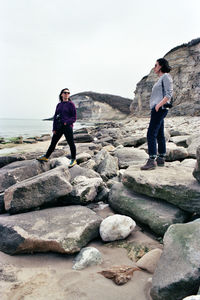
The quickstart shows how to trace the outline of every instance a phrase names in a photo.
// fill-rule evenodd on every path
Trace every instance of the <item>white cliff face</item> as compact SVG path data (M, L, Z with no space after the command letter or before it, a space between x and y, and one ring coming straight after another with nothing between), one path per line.
M93 92L82 92L71 97L76 106L77 110L77 115L78 119L84 119L89 121L114 120L120 120L126 118L128 114L129 116L130 110L129 108L132 101L131 99L125 98L118 96L114 95L97 93Z
M174 89L174 107L170 110L169 114L178 116L183 115L200 116L200 38L193 40L189 44L184 44L173 49L166 54L165 57L169 62L170 66L172 67L172 71L170 73L173 79ZM145 76L137 85L135 93L135 97L130 107L131 113L135 115L140 115L145 116L149 114L149 101L152 88L153 84L158 80L152 69L148 76Z

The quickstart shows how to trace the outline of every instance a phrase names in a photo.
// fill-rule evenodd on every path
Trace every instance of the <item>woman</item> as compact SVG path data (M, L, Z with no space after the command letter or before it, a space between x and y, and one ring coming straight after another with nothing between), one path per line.
M66 88L61 90L59 97L60 103L57 105L54 117L53 124L53 135L51 143L45 155L40 156L37 160L42 161L48 161L48 159L51 154L54 150L56 146L56 145L62 136L64 134L67 141L69 145L71 153L71 161L69 165L69 167L73 167L76 163L77 165L76 158L76 147L74 143L73 134L73 124L76 120L76 110L75 106L71 100L70 97L70 92L68 88Z
M166 145L164 133L164 119L168 113L168 109L164 106L168 102L169 104L171 97L172 99L173 85L172 79L169 73L171 69L169 65L167 60L163 58L159 58L156 62L154 69L154 72L159 76L159 80L155 84L153 87L152 92L150 99L151 116L150 123L148 129L147 135L148 149L149 158L146 164L140 168L143 170L148 170L155 169L157 165L160 166L164 166L165 160L166 149ZM158 157L157 154L157 142L158 144Z

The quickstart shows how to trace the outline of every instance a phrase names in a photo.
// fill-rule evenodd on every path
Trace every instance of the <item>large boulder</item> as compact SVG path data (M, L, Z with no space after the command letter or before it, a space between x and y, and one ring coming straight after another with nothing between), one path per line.
M24 160L22 161L17 161L9 164L1 168L0 175L0 192L2 192L9 187L28 178L32 177L49 170L50 168L50 163L41 163L36 160Z
M7 211L12 214L30 210L41 206L45 204L51 204L57 201L58 198L66 195L72 191L72 187L69 182L70 176L68 169L62 166L60 166L31 178L23 181L12 186L5 190L4 199L6 212Z
M182 166L180 163L178 165L171 163L167 163L165 168L157 168L154 170L143 171L138 168L134 166L129 167L124 173L122 179L123 183L133 191L152 197L162 199L177 206L185 211L192 212L200 213L200 185L196 181L192 175L192 168Z
M0 242L0 250L6 253L11 254L42 252L48 252L50 251L62 253L72 253L77 252L89 242L89 241L98 236L99 226L102 220L99 216L88 208L76 205L76 206L61 207L53 208L16 215L10 216L4 216L0 217L0 233L1 237Z
M118 213L127 215L143 224L147 225L157 234L163 236L165 232L170 225L174 223L182 223L187 220L187 213L186 213L177 207L166 202L153 198L146 197L135 193L128 189L121 183L117 183L113 185L109 194L109 205Z
M71 180L71 181L78 176L84 176L88 178L95 178L99 177L100 179L100 177L99 173L98 173L92 169L84 167L78 166L80 165L75 165L74 167L69 169Z
M137 147L145 143L147 139L146 136L142 135L134 135L126 137L125 137L121 139L117 140L115 144L121 144L125 147Z
M197 159L196 164L194 169L193 171L193 175L200 184L200 146L198 146L197 151L197 155L196 153Z
M181 146L177 146L176 144L172 143L167 143L166 146L167 150L166 148L166 161L169 161L182 160L188 157L188 152L186 148Z
M117 157L119 161L119 168L126 168L130 166L131 165L140 165L144 164L145 160L148 159L148 154L143 150L133 148L129 147L124 147L120 149L117 149L115 153L115 157Z
M185 224L176 224L169 227L164 237L164 250L159 261L153 277L151 293L153 300L181 300L185 297L197 293L200 282L200 219L196 220L196 221Z

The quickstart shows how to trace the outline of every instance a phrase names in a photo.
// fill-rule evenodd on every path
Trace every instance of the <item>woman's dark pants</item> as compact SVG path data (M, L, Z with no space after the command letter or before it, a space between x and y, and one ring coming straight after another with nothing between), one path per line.
M73 137L73 129L71 126L67 125L63 125L60 129L56 131L56 134L53 134L53 135L50 146L49 147L47 151L45 156L48 158L54 150L56 146L56 145L64 133L65 139L66 137L67 142L69 145L71 153L71 159L75 159L76 157L76 148Z
M158 144L158 153L161 155L165 155L166 151L166 145L164 133L164 119L166 116L169 110L160 108L158 112L157 113L154 107L151 111L151 117L148 129L147 135L148 149L148 153L150 157L156 157L157 153L157 142Z

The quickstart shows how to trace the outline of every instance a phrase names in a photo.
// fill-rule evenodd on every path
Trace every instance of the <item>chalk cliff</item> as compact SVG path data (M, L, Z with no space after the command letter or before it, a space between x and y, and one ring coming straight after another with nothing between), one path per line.
M71 96L72 101L76 104L78 120L79 119L95 120L124 119L130 112L130 105L132 101L131 99L125 98L119 96L108 94L104 94L92 92L83 92Z
M164 57L168 60L173 70L169 73L173 76L174 90L174 107L170 110L169 114L178 116L183 115L200 116L200 38L198 38L189 42L189 43L178 46L169 51ZM132 114L139 116L145 116L149 114L149 100L152 88L154 84L158 79L154 73L153 68L148 75L142 78L142 80L138 83L136 87L134 100L132 102L130 108Z

